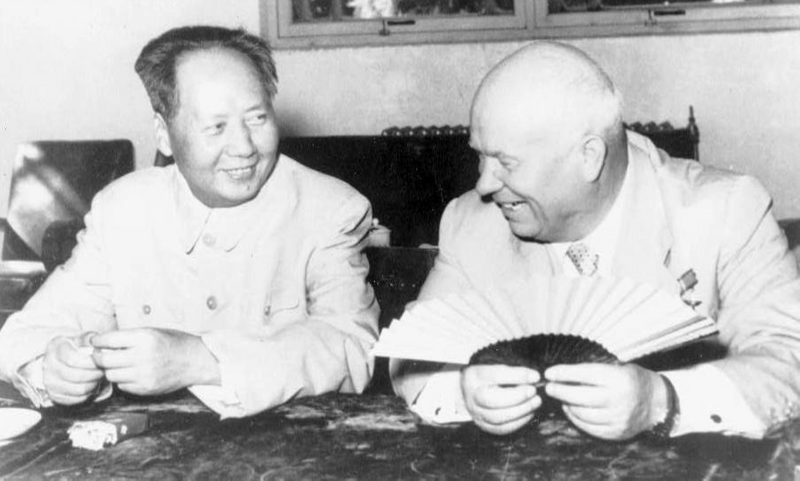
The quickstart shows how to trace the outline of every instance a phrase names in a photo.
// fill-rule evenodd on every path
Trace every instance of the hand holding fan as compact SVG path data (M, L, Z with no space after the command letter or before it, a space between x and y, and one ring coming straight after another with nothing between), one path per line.
M555 277L533 276L483 291L470 291L416 303L382 332L373 350L373 355L456 364L496 364L523 365L543 372L550 365L589 362L627 362L655 352L679 346L717 331L713 320L699 315L679 298L655 287L624 278L592 277Z

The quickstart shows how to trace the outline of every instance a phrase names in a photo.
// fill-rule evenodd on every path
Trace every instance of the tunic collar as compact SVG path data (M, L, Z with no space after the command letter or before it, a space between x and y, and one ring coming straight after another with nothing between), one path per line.
M235 248L255 223L258 216L269 214L270 199L276 197L281 181L275 178L281 174L281 163L280 157L269 178L255 198L235 207L223 208L210 208L197 199L191 191L187 182L174 164L166 168L173 169L173 183L181 243L184 252L190 254L200 241L210 248L219 249L227 252Z

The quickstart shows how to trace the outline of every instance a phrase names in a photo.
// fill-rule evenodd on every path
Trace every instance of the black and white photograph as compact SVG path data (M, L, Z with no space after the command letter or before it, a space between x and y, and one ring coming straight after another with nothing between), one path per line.
M800 0L1 0L0 19L0 480L699 480L800 481Z

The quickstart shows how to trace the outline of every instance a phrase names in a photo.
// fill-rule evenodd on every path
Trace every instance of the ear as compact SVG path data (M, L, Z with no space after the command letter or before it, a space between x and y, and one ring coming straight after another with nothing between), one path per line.
M170 138L168 128L166 122L160 113L156 113L154 116L154 126L157 148L163 156L170 157L172 156L172 151Z
M586 182L594 182L598 180L603 170L605 163L608 149L605 140L596 135L589 135L584 138L581 152L583 159L582 171Z

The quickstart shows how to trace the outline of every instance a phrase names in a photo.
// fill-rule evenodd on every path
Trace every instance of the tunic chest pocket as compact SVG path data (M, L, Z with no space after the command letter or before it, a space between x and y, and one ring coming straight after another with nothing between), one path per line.
M122 329L126 328L147 327L166 327L180 324L180 320L175 318L175 314L167 311L166 306L157 302L156 299L139 298L141 299L126 299L115 306L115 311L118 327Z
M137 285L129 286L118 291L119 295L115 300L115 313L117 320L117 324L120 329L143 327L157 327L182 329L184 311L176 308L178 306L191 306L186 299L176 297L173 302L155 290L145 286ZM176 292L173 296L180 296Z

